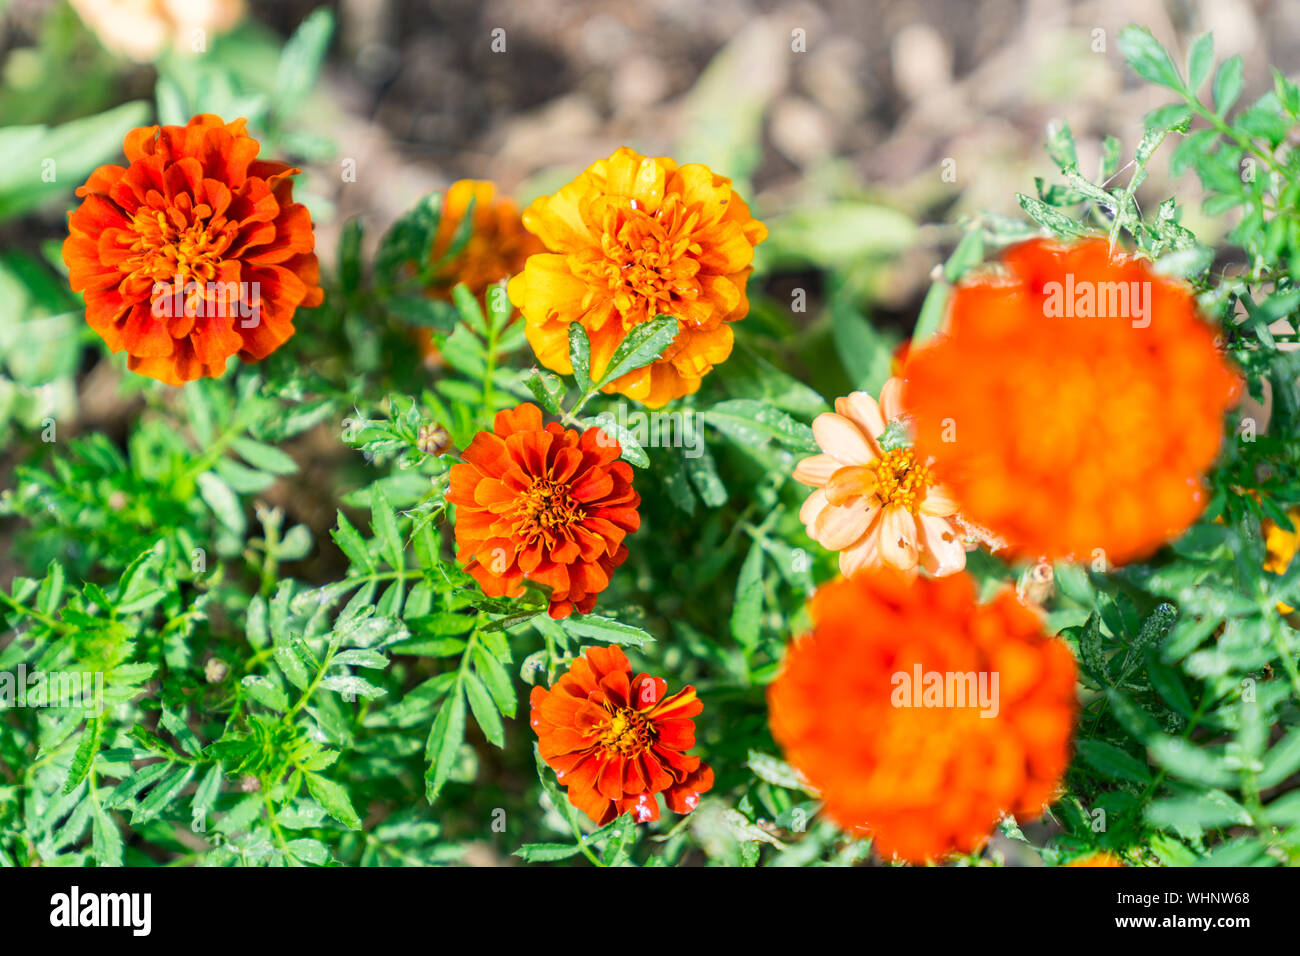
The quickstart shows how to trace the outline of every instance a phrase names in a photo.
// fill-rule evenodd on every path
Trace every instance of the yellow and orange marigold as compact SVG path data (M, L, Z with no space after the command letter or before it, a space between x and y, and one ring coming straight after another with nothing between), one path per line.
M952 487L965 516L1004 540L1014 552L1031 557L1097 559L1117 564L1144 557L1191 525L1206 505L1202 476L1219 452L1224 414L1238 396L1240 383L1215 346L1212 330L1199 316L1190 290L1157 274L1143 260L1110 253L1105 240L1068 244L1035 240L1013 248L1004 255L1002 272L965 282L953 292L947 331L934 341L911 350L905 368L904 403L914 417L918 450L934 459L936 472Z
M543 427L541 412L534 404L526 403L497 414L493 432L479 432L462 456L464 463L452 466L446 500L456 507L455 532L459 560L489 596L517 597L523 593L525 578L551 588L549 614L556 618L590 612L613 572L628 556L624 538L638 529L640 497L633 488L632 468L620 459L621 446L596 427L579 433L553 422Z
M530 722L538 736L540 756L552 767L574 805L600 826L629 811L638 823L656 820L660 813L656 795L662 793L670 810L682 814L692 812L713 784L713 770L698 757L684 753L695 745L694 719L704 708L691 685L668 697L665 680L642 673L633 676L631 667L620 647L589 647L549 689L532 688Z
M323 298L310 215L292 196L292 176L299 171L282 163L258 160L259 143L245 132L243 119L228 123L204 113L183 126L144 127L128 132L123 145L128 166L102 165L76 193L85 200L69 217L69 235L62 248L73 291L84 293L87 321L114 352L126 350L130 369L172 385L222 373L231 354L248 361L264 358L294 334L293 317L297 307L319 305Z
M830 815L846 829L866 828L881 855L919 862L977 849L1003 813L1037 815L1053 797L1069 761L1069 743L1075 712L1075 663L1067 646L1044 636L1038 617L1006 590L987 605L977 605L974 582L965 572L941 578L913 578L887 568L842 578L820 589L810 601L813 631L791 644L782 670L768 691L771 729L787 758L821 794ZM934 698L934 674L942 692Z
M865 567L887 566L913 574L919 564L935 575L952 574L966 566L962 534L949 520L958 509L950 493L936 481L927 463L918 459L906 436L899 399L902 381L892 377L883 387L879 404L863 391L836 399L835 412L819 415L813 422L813 434L823 453L800 460L793 474L796 480L816 488L801 507L800 516L810 537L829 550L840 552L840 572L848 576Z
M696 163L679 167L670 157L649 158L625 147L595 163L556 194L539 198L524 211L524 224L550 251L529 257L522 273L510 281L509 296L525 317L527 337L542 365L569 375L569 326L579 322L590 338L592 378L599 379L628 330L663 313L679 319L678 337L653 365L625 374L606 388L655 408L698 389L704 375L730 355L734 337L729 325L748 314L746 288L755 246L767 236L766 226L751 217L747 203L733 191L731 181Z

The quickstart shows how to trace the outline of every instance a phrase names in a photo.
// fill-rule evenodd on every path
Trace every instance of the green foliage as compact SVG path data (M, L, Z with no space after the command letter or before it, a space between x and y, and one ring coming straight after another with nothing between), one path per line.
M503 285L474 296L446 268L469 242L469 215L437 259L432 245L444 212L438 195L421 198L374 243L356 218L322 254L326 304L297 314L297 334L268 360L174 390L132 379L123 434L65 428L90 339L52 250L0 254L0 426L14 464L0 507L20 573L0 595L0 672L88 677L91 684L55 682L17 707L0 679L0 865L430 865L463 862L472 848L534 864L851 866L868 860L871 845L827 821L816 796L769 738L765 694L791 637L807 629L806 599L837 565L805 535L797 513L807 491L790 477L796 460L816 450L810 426L832 395L882 386L901 336L870 315L883 265L916 242L917 227L904 215L852 195L773 217L750 284L751 308L729 359L668 411L690 425L654 439L609 384L662 356L679 329L667 314L632 329L604 369L593 369L587 333L572 326L569 376L537 368ZM1272 422L1257 434L1234 415L1205 516L1185 537L1149 561L1120 570L1060 565L1047 623L1077 654L1083 690L1075 759L1045 828L1006 818L1000 832L1051 864L1104 848L1142 865L1279 864L1300 859L1300 678L1295 620L1276 605L1300 606L1300 563L1278 575L1264 569L1263 521L1286 527L1299 498L1300 364L1277 320L1296 318L1300 161L1288 146L1300 114L1297 86L1277 73L1273 92L1244 107L1241 59L1215 64L1211 39L1199 38L1181 68L1144 30L1127 30L1122 43L1132 71L1174 96L1151 114L1130 161L1112 138L1096 171L1082 171L1069 127L1052 127L1046 149L1060 176L1017 198L1030 223L982 215L964 223L917 316L914 345L937 333L951 287L999 247L1036 233L1103 237L1193 284L1257 398L1271 384ZM596 612L553 621L544 588L530 584L520 599L488 598L459 565L446 498L450 466L499 411L530 400L568 428L605 428L633 468L643 524ZM620 645L639 669L699 691L698 746L718 778L694 814L638 827L626 816L597 828L572 806L536 750L526 692L549 684L590 644ZM162 61L155 91L156 118L177 122L200 110L247 116L270 150L319 159L333 150L294 126L312 94L334 26L325 11L309 17L283 50L262 50L262 71L236 70L237 50L219 45L201 65ZM106 158L143 107L130 104L72 124L0 129L0 151L60 156L58 188L25 190L0 177L0 217L70 193L72 179ZM1175 173L1197 176L1222 235L1193 236L1174 197L1145 210L1139 197L1151 163L1165 154ZM738 177L754 173L761 90L713 136L696 128L688 139ZM712 116L735 55L717 62L690 100ZM985 590L1014 584L1021 570L984 554L970 563ZM816 278L810 313L774 292L788 275ZM436 372L419 355L417 328L439 355ZM1230 254L1246 264L1232 274L1214 266Z

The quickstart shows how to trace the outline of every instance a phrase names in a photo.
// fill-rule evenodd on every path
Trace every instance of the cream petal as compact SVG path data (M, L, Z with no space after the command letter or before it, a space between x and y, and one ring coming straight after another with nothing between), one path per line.
M811 535L818 543L829 550L837 551L854 543L866 532L879 509L879 503L869 503L862 499L857 499L840 506L830 505L820 513L814 524Z
M943 576L955 573L963 569L966 562L966 553L960 536L954 527L944 518L923 514L919 516L922 549L921 560L927 571L936 576Z
M809 531L810 536L815 522L822 511L829 506L824 490L819 489L810 494L801 507L799 515L801 521Z
M920 505L919 510L921 514L939 517L947 517L956 513L958 509L958 504L950 489L946 485L936 484L929 487L925 496Z
M880 531L882 522L874 521L867 531L859 540L840 552L838 564L841 574L847 577L865 568L877 566L881 563L880 552Z
M875 439L884 431L887 422L877 402L865 392L858 391L836 399L835 406L837 413L852 420L868 437Z
M918 558L918 547L916 519L908 509L900 505L889 505L884 510L882 518L880 553L885 563L900 570L909 571L916 567Z
M903 379L897 377L891 377L882 387L879 404L881 412L886 422L890 422L902 417L904 413L902 402Z
M844 464L866 464L875 459L876 454L863 431L850 419L842 415L834 413L823 413L815 419L812 426L815 439L822 450Z
M835 471L844 466L829 454L819 454L802 459L797 465L793 473L795 480L807 485L818 487L823 487Z

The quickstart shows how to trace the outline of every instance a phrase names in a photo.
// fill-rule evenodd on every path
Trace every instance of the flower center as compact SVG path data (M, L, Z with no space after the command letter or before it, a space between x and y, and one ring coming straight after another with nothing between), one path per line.
M212 210L201 204L192 210L192 216L187 218L181 210L174 208L163 210L144 208L134 217L133 226L136 237L121 265L122 269L154 281L172 283L179 281L182 285L190 281L203 285L215 280L223 256L230 245L232 236L224 219L209 220Z
M868 466L876 472L878 483L876 491L883 505L897 504L906 508L914 514L918 511L927 489L934 481L930 468L918 462L912 447L901 447L885 452L882 457Z
M541 533L562 531L585 518L585 513L569 492L567 485L545 478L535 478L529 490L521 496L516 507L515 531L521 537L528 538Z
M648 749L654 740L654 728L651 722L632 708L621 708L613 712L600 737L600 744L606 749L627 757L634 756Z
M599 253L588 253L578 265L577 271L607 287L626 328L662 313L679 315L699 298L701 290L696 278L701 266L696 258L702 249L692 236L699 216L689 212L678 196L668 195L653 215L637 205L635 199L609 204L604 209Z

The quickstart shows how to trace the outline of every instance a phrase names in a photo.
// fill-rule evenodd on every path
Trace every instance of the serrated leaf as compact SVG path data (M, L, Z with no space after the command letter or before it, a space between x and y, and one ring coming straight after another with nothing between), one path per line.
M345 788L339 784L315 773L309 773L304 776L309 793L330 816L350 829L355 830L360 829L361 821Z

